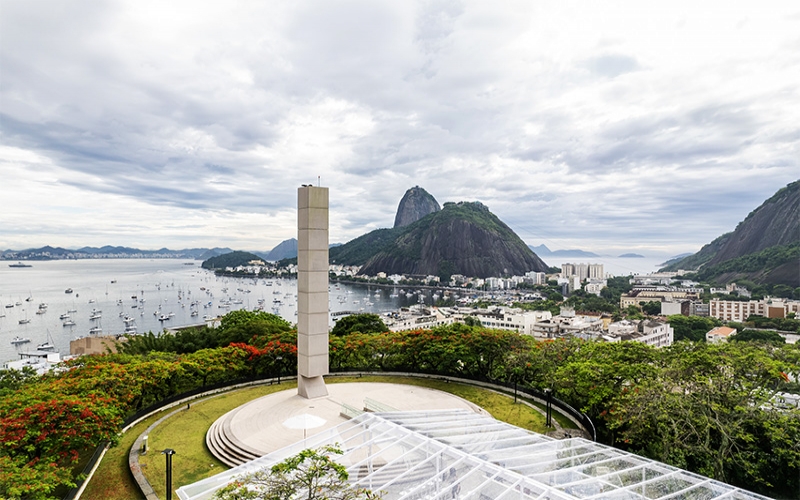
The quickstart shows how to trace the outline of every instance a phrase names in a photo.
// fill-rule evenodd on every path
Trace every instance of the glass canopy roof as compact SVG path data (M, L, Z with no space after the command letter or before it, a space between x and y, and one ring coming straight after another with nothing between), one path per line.
M215 491L239 475L268 467L304 449L335 443L345 452L336 461L346 466L352 482L375 491L383 491L385 500L438 499L456 498L481 500L532 499L566 500L583 499L767 499L762 496L661 463L581 438L559 440L529 431L465 410L439 410L387 413L367 413L287 447L212 477L178 489L178 496L183 500L210 499Z

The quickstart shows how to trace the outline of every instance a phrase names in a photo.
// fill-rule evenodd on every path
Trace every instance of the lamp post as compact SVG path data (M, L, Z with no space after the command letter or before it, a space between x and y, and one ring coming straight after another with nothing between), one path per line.
M544 392L546 395L546 426L551 428L552 424L552 388L544 388Z
M276 363L278 366L278 372L277 381L278 385L280 385L281 369L280 363L279 362L283 360L282 356L277 356L275 359Z
M166 500L172 500L172 457L176 452L172 449L166 449L161 452L166 455Z

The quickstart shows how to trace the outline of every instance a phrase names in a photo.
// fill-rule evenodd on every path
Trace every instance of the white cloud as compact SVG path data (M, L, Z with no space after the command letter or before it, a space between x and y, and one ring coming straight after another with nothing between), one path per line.
M405 189L420 184L441 201L481 200L531 244L546 243L552 248L643 248L662 253L691 251L729 229L771 194L799 176L800 16L786 2L633 2L484 2L435 0L415 2L97 2L5 1L0 19L0 174L1 248L115 244L144 247L226 246L265 250L294 235L295 190L299 184L320 181L331 188L333 241L346 241L372 228L389 226Z

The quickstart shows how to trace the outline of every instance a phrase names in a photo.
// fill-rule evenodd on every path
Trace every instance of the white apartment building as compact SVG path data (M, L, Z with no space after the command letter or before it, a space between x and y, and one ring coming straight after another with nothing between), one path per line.
M485 284L487 288L492 290L499 289L504 289L504 279L497 277L489 277L485 279Z
M470 314L478 318L483 326L487 328L508 330L512 330L525 335L534 335L534 326L537 322L552 319L552 314L548 311L524 311L519 309L509 308L498 308L496 309L486 309L470 310Z
M487 328L516 331L521 334L533 335L533 328L537 321L547 321L553 316L549 311L524 311L520 309L501 307L490 309L475 309L467 307L439 308L426 308L416 305L404 311L388 313L383 317L385 323L391 331L398 331L418 329L426 329L461 322L468 316L472 316L479 320L482 326Z
M567 278L578 277L579 281L582 282L591 278L598 279L602 279L605 277L603 268L603 264L594 264L580 263L576 264L566 263L561 265L561 278Z
M546 320L536 322L533 327L533 333L536 338L554 338L572 336L586 339L595 338L602 332L603 322L600 317L579 315L569 316L564 316L563 314Z
M750 315L755 315L773 318L785 318L789 313L793 312L800 317L800 301L778 298L766 298L758 301L754 300L746 301L735 301L712 299L709 302L709 316L725 321L729 321L744 322Z
M533 271L525 273L524 280L525 283L535 285L541 285L546 284L547 281L546 274L542 272L534 272Z
M587 283L583 287L586 292L599 296L603 288L607 287L607 279L602 279L590 278Z
M672 344L674 340L674 329L667 323L651 320L632 321L624 320L615 323L611 323L608 328L608 334L600 336L602 339L611 342L617 342L623 340L629 340L641 342L658 348L668 346Z
M422 329L428 329L451 324L457 321L457 317L445 310L437 308L424 308L418 305L414 305L404 311L388 313L382 317L386 325L390 331L398 331Z

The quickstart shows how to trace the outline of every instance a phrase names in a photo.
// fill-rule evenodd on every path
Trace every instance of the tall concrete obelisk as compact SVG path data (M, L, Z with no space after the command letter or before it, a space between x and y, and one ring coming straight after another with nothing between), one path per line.
M328 296L328 188L309 186L298 187L298 321L297 325L298 361L298 395L310 399L329 395L322 377L329 373L328 340L329 307Z

